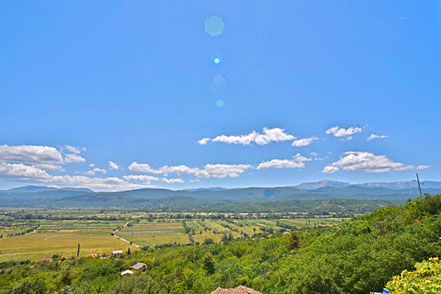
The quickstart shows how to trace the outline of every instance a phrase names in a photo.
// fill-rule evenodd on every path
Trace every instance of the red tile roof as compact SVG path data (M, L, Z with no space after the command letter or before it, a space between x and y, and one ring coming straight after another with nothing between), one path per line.
M263 294L260 292L243 286L239 286L239 287L227 289L218 288L214 291L211 292L211 294Z

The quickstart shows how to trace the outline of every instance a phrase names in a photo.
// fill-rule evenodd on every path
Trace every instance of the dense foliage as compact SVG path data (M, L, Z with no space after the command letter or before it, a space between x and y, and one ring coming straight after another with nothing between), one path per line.
M387 289L397 294L418 293L426 293L430 294L441 293L441 261L437 258L431 258L427 261L424 261L415 265L416 270L410 272L405 270L398 276L394 277L392 281L388 282Z
M265 239L234 241L227 238L220 244L212 244L208 242L197 246L173 247L138 252L123 256L106 259L88 258L40 263L1 263L0 286L2 293L44 293L48 292L67 293L208 293L218 287L229 287L244 285L266 293L369 293L369 291L381 291L390 279L405 270L414 270L414 264L441 254L441 245L439 239L441 235L441 195L410 200L403 206L393 206L375 210L370 214L330 228L314 230L308 233L296 232L275 235ZM144 262L147 266L146 270L131 276L120 276L121 272L129 268L134 262Z

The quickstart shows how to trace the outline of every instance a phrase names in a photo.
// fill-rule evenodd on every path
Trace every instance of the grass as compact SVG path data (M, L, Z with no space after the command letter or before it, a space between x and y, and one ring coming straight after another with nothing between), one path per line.
M31 233L26 235L9 238L4 238L0 239L0 246L1 252L0 257L0 261L19 260L27 259L30 260L38 260L43 257L49 257L53 254L58 254L65 257L69 257L76 256L78 244L81 244L80 252L80 256L86 256L90 253L109 254L114 250L122 250L127 251L130 245L113 237L108 233L104 234L99 232L80 232L70 233L53 231L55 232L35 233Z
M189 237L184 230L183 219L157 219L153 221L148 221L146 216L136 215L136 217L118 220L97 219L51 220L39 220L40 227L35 231L22 236L6 237L0 238L0 262L15 260L38 260L43 257L51 257L54 253L67 258L76 256L78 242L81 244L80 256L86 256L91 253L109 254L114 250L137 250L137 248L111 235L114 230L128 222L130 226L123 227L116 235L137 245L151 247L168 243L185 244L190 242ZM315 226L333 225L344 220L323 216L314 218L276 219L254 219L256 218L223 220L217 219L185 219L186 225L194 233L193 238L195 242L203 243L205 239L211 238L216 242L220 242L223 235L231 232L234 237L239 237L242 231L250 236L256 233L260 233L271 228L275 231L289 227L300 230L313 228ZM0 232L22 231L35 223L27 223L23 221L7 220L8 225L0 228Z
M184 244L189 242L189 238L185 233L183 225L179 222L175 223L158 223L145 223L135 224L130 227L125 227L124 229L117 233L117 235L134 243L141 246L147 246L154 247L155 245L159 245L167 243L171 243Z

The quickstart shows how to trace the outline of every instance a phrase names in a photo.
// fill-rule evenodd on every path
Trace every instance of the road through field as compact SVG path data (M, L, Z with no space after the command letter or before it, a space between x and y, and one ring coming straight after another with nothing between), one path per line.
M123 241L138 248L141 248L141 246L125 239L121 237L116 235L116 233L125 227L130 223L128 222L126 223L122 226L123 227L117 229L114 231L113 232L113 236L119 240Z

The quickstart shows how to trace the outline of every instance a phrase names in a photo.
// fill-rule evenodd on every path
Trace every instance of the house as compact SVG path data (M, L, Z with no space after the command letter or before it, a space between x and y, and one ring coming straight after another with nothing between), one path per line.
M52 258L50 257L43 257L45 258L41 258L40 261L41 262L52 262Z
M114 250L116 251L112 251L112 255L123 254L123 250Z
M210 293L212 294L263 294L260 292L243 286L239 286L239 287L227 289L218 288L215 290Z
M126 270L122 272L121 275L122 276L127 275L125 274L129 274L133 275L134 273L134 272L130 270Z
M98 257L98 253L91 253L87 256L90 257Z
M145 269L146 265L147 264L141 263L136 263L130 267L135 270L141 270Z

